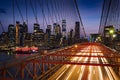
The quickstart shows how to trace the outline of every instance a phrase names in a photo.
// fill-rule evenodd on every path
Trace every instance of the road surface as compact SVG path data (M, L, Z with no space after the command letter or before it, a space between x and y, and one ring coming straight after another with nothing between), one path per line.
M103 66L94 66L78 65L72 65L66 64L64 65L55 73L47 80L120 80L120 78L117 76L112 68L113 67ZM72 62L73 61L77 61L88 62L89 60L89 63L93 63L93 62L97 63L101 63L108 62L106 58L94 57L73 57L69 60ZM91 55L95 56L100 55L102 56L104 54L100 53L96 53L100 51L101 51L99 47L92 45L93 46L89 45L91 46L86 46L83 50L82 49L80 53L75 53L78 55ZM93 52L95 53L90 53Z

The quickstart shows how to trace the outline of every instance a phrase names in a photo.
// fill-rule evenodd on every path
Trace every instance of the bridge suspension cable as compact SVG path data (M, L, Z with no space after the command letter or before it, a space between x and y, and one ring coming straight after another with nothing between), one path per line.
M118 0L104 0L103 3L103 5L101 17L99 29L99 33L103 35L104 27L107 26L108 26L112 25L115 29L119 29L120 28L119 23L120 16L119 18L120 13L119 8L120 10L120 1Z
M12 9L13 19L13 23L15 26L15 14L14 9L15 11L14 4L14 0L12 0Z
M108 19L109 13L110 15L111 4L111 0L109 2L107 13L106 19L105 22L104 26L105 25L106 26Z
M58 22L57 18L57 14L55 13L55 9L53 4L53 0L49 1L51 2L50 5L51 3L51 8L53 13L52 14L55 18L56 22Z
M30 4L34 15L36 22L37 23L38 23L37 14L37 12L32 3L32 0L30 0Z
M18 0L15 0L16 4L17 7L21 17L23 22L24 22L24 20L21 10L17 1Z
M103 15L105 6L105 0L103 0L102 10L100 22L99 29L99 34L101 32L101 28L103 20L101 19L103 19Z
M44 2L38 1L39 6L42 12L43 18L43 26L44 24L44 19L47 26L47 23L48 25L46 18L44 11Z
M5 31L5 30L0 20L0 25L3 31L4 33Z
M78 1L74 0L75 5L78 15L81 25L82 29L84 33L85 38L86 38L86 34L83 23L81 17L80 13L77 2Z
M48 13L49 17L48 15L49 22L51 17L51 22L54 23L54 21L51 13L49 4L49 0L46 0L47 7L48 11L49 15Z
M61 21L60 14L58 10L60 10L58 8L59 4L58 6L56 0L54 0L54 7L56 11L56 15L58 16L58 22Z
M26 22L28 26L28 7L27 0L25 0L25 4L26 10Z

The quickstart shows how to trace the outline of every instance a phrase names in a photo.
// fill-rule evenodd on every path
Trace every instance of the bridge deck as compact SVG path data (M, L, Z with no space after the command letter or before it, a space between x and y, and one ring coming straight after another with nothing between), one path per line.
M77 65L96 66L106 66L119 67L120 65L120 63L118 61L120 57L120 56L117 52L113 51L110 49L100 44L96 43L85 43L83 44L77 44L76 43L77 47L75 45L65 48L60 49L52 52L42 53L42 56L41 54L37 54L33 55L21 60L18 60L10 62L11 61L7 62L0 63L0 77L4 77L13 78L18 79L16 78L25 79L27 75L28 76L33 79L35 79L39 77L52 67L56 65L62 65L66 64ZM82 61L78 59L81 58L81 57L88 60L86 61Z

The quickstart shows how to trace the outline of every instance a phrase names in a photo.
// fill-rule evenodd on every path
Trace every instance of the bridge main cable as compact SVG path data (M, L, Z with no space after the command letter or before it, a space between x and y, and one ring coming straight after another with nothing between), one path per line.
M74 0L75 5L79 18L79 19L81 23L82 27L85 37L86 37L86 33L84 27L81 17L80 12L78 7L77 2L78 1Z

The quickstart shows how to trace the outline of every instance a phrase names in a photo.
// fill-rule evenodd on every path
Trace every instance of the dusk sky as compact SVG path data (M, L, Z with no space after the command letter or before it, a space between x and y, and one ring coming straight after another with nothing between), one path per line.
M85 28L85 31L86 31L87 35L91 33L97 33L99 28L99 23L100 23L101 9L102 9L102 3L103 3L103 0L77 0L80 11L80 14L81 14L82 20ZM13 24L13 16L12 16L12 0L1 0L1 2L0 2L0 20L3 25L5 29L5 31L7 31L7 28L10 23ZM72 0L64 0L65 3L63 4L70 5L68 6L69 8L64 8L64 10L63 10L64 12L61 12L59 11L59 13L61 13L61 15L64 15L64 13L65 11L69 13L69 15L66 16L69 16L69 18L65 16L66 18L68 18L68 20L70 20L70 18L71 16L70 15L72 14L72 15L76 13L74 13L74 10L73 10L74 8L72 7L74 5L70 6L72 4ZM31 8L28 2L28 16L29 18L28 18L28 22L29 22L29 32L32 32L33 29L33 24L35 22L34 14L33 14L33 11L31 10ZM41 28L45 29L45 27L42 27L42 25L44 25L46 23L43 21L43 17L41 12L39 8L40 8L40 6L37 6L37 14L39 18L38 19L39 24L41 25ZM26 18L26 16L25 16L25 3L24 2L25 2L25 0L17 0L19 6L21 10L21 11L24 18ZM21 21L21 18L18 9L16 8L16 5L15 5L15 18L16 20ZM45 2L43 2L44 4L43 4L44 9L46 9L47 7L46 7L46 1L48 1L48 4L50 4L50 2L51 0L40 0ZM73 24L71 23L72 21L71 22L69 21L66 22L70 24L67 24L67 28L68 30L72 28L74 29L74 26L71 26L70 23ZM48 17L48 12L44 10L45 16L46 16L47 22L49 25L51 22L47 18ZM61 5L60 3L57 3L57 5L59 5L59 7L57 7L61 10L63 9L63 6L60 6ZM74 19L74 21L73 22L75 22L75 19L78 20L77 18L72 18L71 20L73 20ZM2 32L2 29L0 25L0 34ZM60 2L61 0L56 0L56 2L58 1L58 2ZM27 1L30 1L30 0L27 0ZM33 0L31 0L33 2ZM54 0L52 0L53 2ZM67 9L69 9L68 11ZM49 6L50 7L50 5ZM66 7L64 6L64 7ZM58 14L56 13L56 14ZM70 13L72 13L70 14ZM63 17L65 17L63 16ZM53 4L54 4L54 3ZM51 9L50 9L51 10ZM66 10L65 10L66 9ZM69 12L70 12L70 13ZM74 17L74 16L73 16ZM55 19L54 19L55 20ZM43 22L44 22L44 23ZM70 22L70 23L69 22Z

